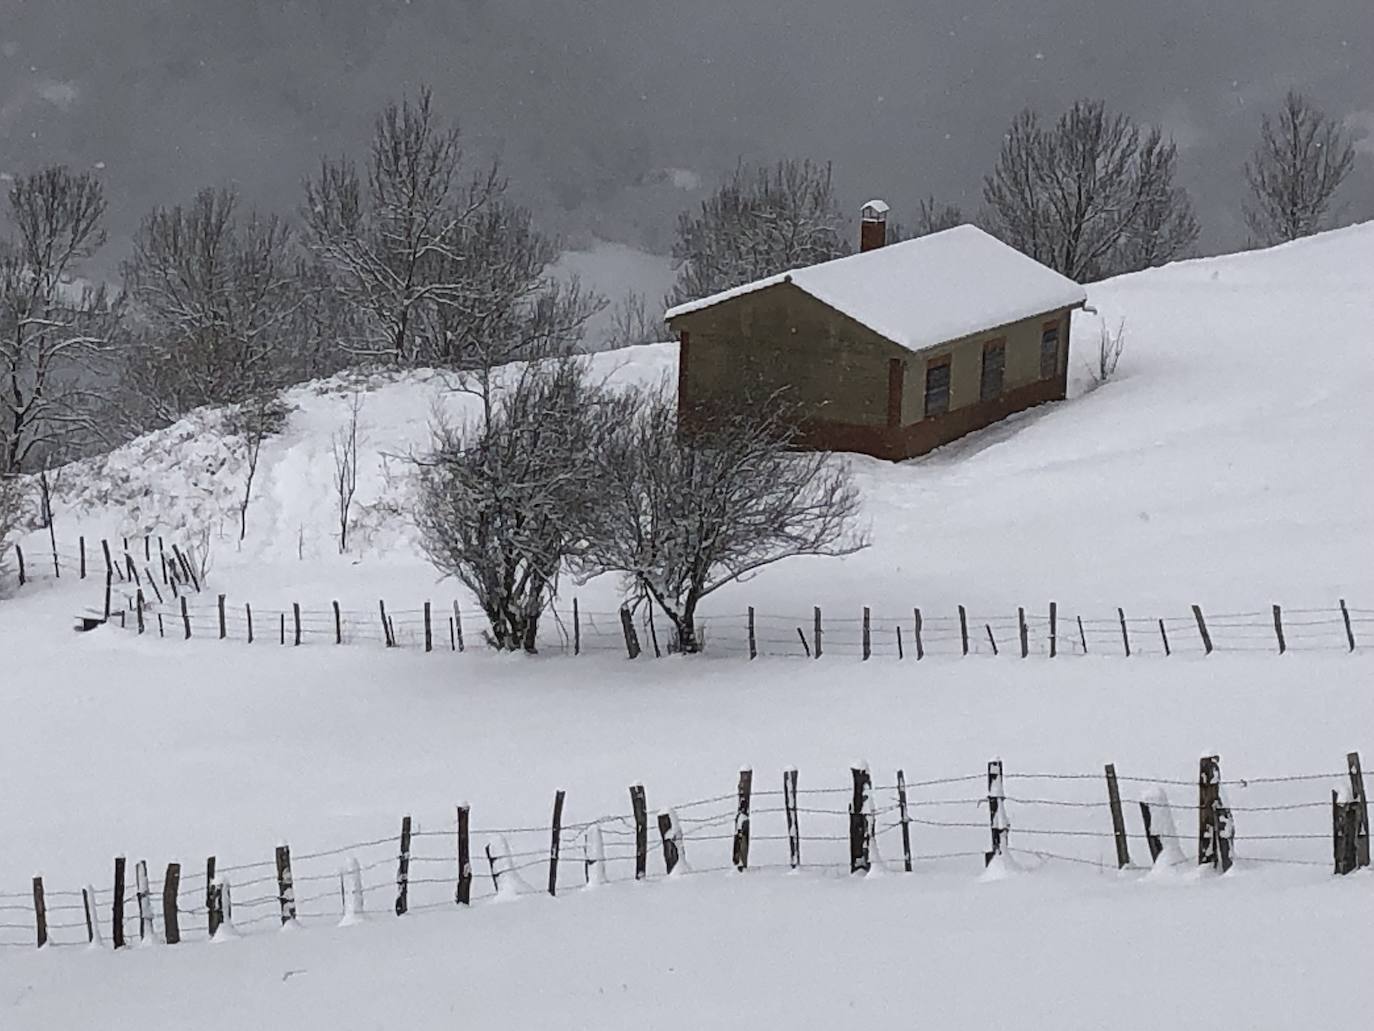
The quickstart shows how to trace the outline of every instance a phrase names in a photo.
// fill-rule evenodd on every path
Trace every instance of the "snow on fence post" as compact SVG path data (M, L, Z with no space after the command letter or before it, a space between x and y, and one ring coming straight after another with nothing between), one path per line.
M604 838L600 824L593 824L587 831L583 838L585 886L589 888L606 884Z
M336 645L342 645L342 625L340 605L336 599L331 602L334 619L335 629Z
M455 905L469 905L471 897L472 870L470 854L470 807L465 802L457 805L457 849L458 877L455 892Z
M1150 853L1152 865L1160 866L1161 856L1165 856L1164 865L1169 866L1182 862L1183 856L1178 844L1178 838L1165 791L1161 786L1147 790L1142 796L1139 804L1147 845Z
M191 622L188 609L187 597L183 594L180 599L180 611L183 624L184 634L184 639L189 640L192 636L192 631ZM297 624L297 643L299 643L299 618Z
M1131 651L1128 628L1126 619L1123 608L1117 607L1118 615L1123 644L1124 653L1126 657L1130 657Z
M916 649L916 657L918 661L924 658L923 629L923 622L920 608L918 607L913 609L914 619L914 637Z
M858 761L851 766L853 792L849 808L850 873L866 873L871 869L870 850L869 798L871 793L871 776L866 762Z
M622 604L619 610L619 614L625 646L627 650L628 659L634 660L639 656L641 649L637 634L634 627L631 612L628 604Z
M93 886L89 885L82 889L82 905L89 945L93 947L100 947L103 943L99 923L95 891Z
M144 597L142 589L140 587L136 593L136 605L137 631L139 635L144 634L145 630L144 607Z
M519 894L519 883L509 845L504 836L498 834L493 842L488 842L484 847L498 900L516 898ZM497 846L493 852L493 843Z
M1281 607L1277 604L1273 604L1272 609L1273 623L1277 641L1278 651L1280 655L1286 653L1286 642L1282 622Z
M819 606L813 606L813 640L812 657L819 660L822 656L823 642L822 611Z
M115 860L112 906L112 942L115 950L125 946L124 923L124 900L126 859L122 856L117 856Z
M275 865L278 887L278 898L281 924L284 926L297 920L297 906L294 889L294 880L292 872L289 846L283 843L277 846L275 852Z
M136 900L138 911L140 941L150 943L155 940L155 928L146 860L139 860L135 867L135 878Z
M1357 844L1356 853L1356 865L1360 868L1369 867L1371 862L1370 845L1370 827L1367 796L1358 752L1350 752L1347 757L1347 766L1351 783L1352 804L1357 808L1359 814L1356 835Z
M212 896L213 902L212 911L215 915L213 922L215 926L211 941L222 940L237 934L233 924L232 892L230 882L225 875L219 874L212 883Z
M227 635L226 604L226 596L220 593L217 597L217 607L219 639L224 640Z
M998 656L999 652L998 646L992 631L990 624L985 624L986 633L993 652L994 657Z
M26 576L26 570L24 557L22 547L16 543L13 547L17 557L18 573L18 582L20 587L24 587L27 581Z
M989 811L991 842L991 849L985 855L985 865L990 866L994 860L1003 857L1008 847L1010 824L1005 811L1005 793L1002 760L997 759L987 762L987 800Z
M1018 627L1021 658L1028 658L1029 650L1028 628L1025 617L1025 612L1024 607L1018 607Z
M862 658L865 662L871 657L871 611L868 606L864 606L862 620Z
M1204 648L1205 654L1210 655L1213 651L1213 644L1200 606L1195 604L1191 606Z
M897 782L899 817L899 821L902 834L902 841L905 872L911 873L913 868L910 839L910 821L909 817L906 784L903 770L899 769L897 773Z
M962 605L958 605L958 611L961 637L962 653L966 657L969 653L969 635L966 608Z
M633 817L635 828L635 880L643 880L647 874L647 806L644 786L637 784L630 787L629 792L631 797Z
M1108 796L1118 868L1123 870L1130 865L1129 846L1119 792L1119 788L1114 764L1109 763L1104 766Z
M797 783L798 773L795 767L790 767L783 772L783 791L789 847L789 862L791 869L798 869L801 861L801 840L799 828L799 820L797 794Z
M408 911L408 893L409 871L412 836L412 817L407 815L402 818L396 879L397 892L394 907L395 914L399 917Z
M666 873L672 875L683 858L683 840L681 828L673 810L665 810L658 815L657 822L661 837Z
M755 610L753 606L749 606L747 612L747 621L748 643L749 658L753 660L757 658L756 627L755 620Z
M426 600L423 605L424 645L425 653L433 652L432 622L431 615L431 602Z
M42 949L48 942L48 930L43 880L41 876L34 876L32 882L33 901L35 917L36 947Z
M1158 624L1165 656L1168 657L1171 655L1171 651L1164 620L1160 617Z
M1057 603L1052 600L1049 604L1049 656L1053 658L1057 657Z
M166 944L173 945L180 943L179 917L177 904L179 892L180 864L172 861L166 868L164 880L162 900L164 935Z
M1353 653L1356 647L1356 642L1353 632L1351 620L1345 599L1339 599L1339 605L1343 620L1348 646L1348 650Z
M557 789L555 797L552 817L548 883L548 893L556 898L558 869L560 859L562 824L562 818L565 796L564 789Z
M737 809L735 819L732 853L732 862L736 869L741 872L747 869L750 844L750 809L752 786L752 769L742 768L739 774L737 793Z
M222 911L219 900L219 895L216 889L216 857L210 855L206 862L206 896L207 930L209 938L213 939L222 921Z
M1234 836L1234 824L1231 812L1223 803L1221 796L1221 779L1219 757L1214 755L1201 757L1199 777L1199 826L1198 865L1210 865L1224 873L1232 867L1232 843Z
M365 900L360 863L356 857L351 857L345 870L341 870L342 908L341 926L350 926L362 921L365 910Z

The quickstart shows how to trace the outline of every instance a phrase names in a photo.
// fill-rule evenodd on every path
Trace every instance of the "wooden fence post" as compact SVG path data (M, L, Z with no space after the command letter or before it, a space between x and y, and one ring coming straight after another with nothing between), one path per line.
M866 764L860 763L851 767L853 792L849 808L849 832L851 873L867 872L871 869L868 812L870 806L871 776Z
M137 631L141 636L145 631L144 606L145 604L143 592L140 586L136 593L136 605Z
M284 611L279 614L279 639L282 646L286 645L286 615Z
M632 785L630 791L635 831L636 857L635 880L643 880L647 874L647 810L645 790L642 785Z
M969 638L966 608L962 605L958 605L962 650L962 654L966 657L969 653Z
M1105 767L1109 804L1112 822L1118 869L1124 869L1130 865L1129 846L1119 792L1117 777L1114 764L1108 763Z
M424 643L424 649L427 654L433 651L432 625L431 616L431 602L426 600L423 605Z
M1356 647L1356 643L1352 628L1352 624L1347 605L1345 599L1339 599L1339 605L1343 620L1348 646L1348 650L1353 653Z
M755 620L755 610L753 606L749 606L747 612L747 624L749 657L752 661L757 658L757 650Z
M215 890L216 876L216 857L209 856L206 863L206 904L208 936L213 939L222 922L222 910L218 907L219 895Z
M94 886L89 886L82 888L82 906L88 940L89 944L93 946L103 945L103 937L100 930Z
M561 842L562 818L565 796L565 790L557 789L555 797L552 818L552 823L548 883L548 892L552 897L557 895L557 881Z
M27 583L25 562L22 547L16 543L13 547L17 557L19 587L23 587Z
M1018 628L1021 657L1024 659L1028 657L1028 629L1025 617L1025 612L1024 607L1018 607Z
M822 611L818 605L813 608L813 658L818 659L822 657L822 639L823 635L822 620Z
M36 940L36 947L42 949L48 942L48 929L43 881L42 876L34 876L32 882L32 889L35 918Z
M1081 645L1084 655L1088 654L1088 649L1082 616L1077 616L1076 619L1079 632Z
M155 940L155 929L151 899L151 893L146 861L140 860L135 865L135 886L139 923L139 941Z
M301 611L299 603L293 601L292 605L294 629L294 646L298 647L301 643L302 632L301 619Z
M459 804L457 808L457 844L458 878L455 893L455 905L470 905L472 873L470 853L470 807L466 804Z
M245 602L245 607L247 634L247 643L252 644L254 640L253 623L251 605Z
M109 621L111 614L113 574L107 570L105 586L104 605L104 620Z
M1231 813L1222 803L1220 795L1221 777L1218 756L1205 756L1200 760L1198 809L1199 817L1198 864L1215 866L1224 874L1232 865L1232 842L1234 835L1234 825Z
M899 816L901 830L905 872L911 873L913 868L910 839L910 821L909 817L906 784L903 770L899 769L897 773L897 781Z
M60 569L60 563L55 534L55 525L50 519L48 525L50 540L51 552L55 579L60 579L61 574Z
M573 623L573 650L574 656L580 655L581 634L580 633L580 612L578 599L574 596L572 613ZM455 614L456 612L456 601L455 603Z
M135 583L136 586L141 586L142 582L139 576L132 557L126 551L124 556L126 568L128 575L127 579Z
M1213 644L1200 606L1193 604L1192 610L1204 648L1205 654L1210 655L1213 651Z
M671 876L678 866L681 858L681 831L672 811L665 811L658 815L657 822L661 837L666 873Z
M184 631L184 639L189 640L192 635L192 630L187 601L187 597L183 594L180 599L180 609Z
M652 603L647 605L647 617L646 621L655 658L661 658L662 656L657 636Z
M343 641L342 636L342 623L340 605L336 599L331 602L333 612L335 627L336 645L342 645Z
M862 658L865 662L870 658L871 652L871 614L869 606L864 606L863 610L862 627Z
M162 902L165 944L174 945L180 942L178 902L180 873L180 863L173 862L168 864L164 879Z
M113 575L116 571L116 567L112 560L111 550L107 539L102 538L101 543L106 565L107 576Z
M78 537L79 551L79 578L83 580L87 577L86 549L84 535Z
M736 869L741 872L747 869L750 844L750 809L752 785L752 769L745 768L740 770L737 791L737 805L732 852L732 862Z
M1167 657L1171 655L1171 651L1164 621L1161 617L1158 621L1158 625L1161 637L1165 655Z
M1369 867L1371 862L1370 839L1370 826L1367 796L1358 752L1350 752L1347 757L1347 766L1351 783L1351 803L1358 811L1358 818L1355 830L1356 846L1356 868Z
M923 623L920 609L918 607L913 609L914 617L914 634L916 650L916 657L918 661L924 658L923 632Z
M991 849L985 855L985 865L990 865L995 858L1003 856L1009 845L1009 823L1005 810L1005 794L1003 774L1003 765L1001 760L991 760L987 767L987 799L989 814L991 841Z
M1273 621L1279 654L1284 654L1286 651L1286 642L1282 622L1281 607L1277 604L1273 604L1272 609Z
M126 860L124 856L115 857L114 886L112 904L112 942L115 949L125 946L124 923L124 907L125 873Z
M278 898L280 913L280 921L283 927L297 919L297 909L289 846L281 843L275 850L275 863L278 886Z
M789 847L789 865L794 870L800 866L801 858L801 838L800 833L797 794L797 784L798 772L794 766L784 771L783 778L783 791Z
M808 659L812 657L811 647L802 628L799 626L795 628L801 644L802 644L805 656Z
M217 597L217 607L219 639L224 640L227 635L226 602L226 596L220 593Z
M1057 656L1057 605L1053 600L1049 604L1049 655L1052 659Z
M455 625L457 642L457 648L460 653L465 651L464 635L460 609L456 599L453 604Z
M999 649L991 628L989 624L985 624L986 633L994 655L996 657L999 653Z
M1341 792L1333 787L1331 794L1332 806L1332 826L1334 869L1335 875L1346 875L1354 872L1359 868L1357 859L1358 841L1359 810L1354 802L1343 800Z
M160 605L164 603L164 599L159 588L156 580L152 575L150 571L145 566L145 573L148 583L152 588L157 599Z
M201 586L194 566L178 546L174 544L173 547L174 554L184 570L193 587L198 594L201 590Z
M633 660L637 658L641 651L640 644L634 627L630 607L626 604L622 604L619 613L624 641L629 659Z
M1129 633L1126 619L1123 608L1118 607L1118 614L1123 644L1124 653L1126 657L1130 657L1131 653Z
M394 909L397 916L403 916L408 911L408 889L412 831L412 821L410 815L405 815L402 820L396 880L397 891Z
M383 638L384 647L392 647L391 635L385 609L384 600L379 599L379 612Z
M160 611L157 615L158 632L159 638L164 638L165 634L164 619L163 615Z
M898 623L895 628L897 651L899 661L904 659L904 652L902 626Z

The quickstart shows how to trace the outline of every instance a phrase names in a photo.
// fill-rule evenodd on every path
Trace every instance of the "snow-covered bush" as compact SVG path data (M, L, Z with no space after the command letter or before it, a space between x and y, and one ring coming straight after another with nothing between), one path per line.
M0 569L2 569L7 556L11 536L18 527L20 519L23 496L22 481L18 476L0 476Z

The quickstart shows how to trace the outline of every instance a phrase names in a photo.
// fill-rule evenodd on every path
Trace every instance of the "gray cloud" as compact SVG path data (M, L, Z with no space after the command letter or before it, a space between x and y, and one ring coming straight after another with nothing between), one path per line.
M106 166L115 236L126 235L151 204L185 199L201 184L235 182L258 204L293 209L300 179L324 153L362 147L374 109L386 98L424 79L466 128L476 156L502 155L516 189L553 229L664 247L674 211L693 197L665 169L693 170L709 180L737 159L796 154L832 161L847 200L882 193L900 213L927 192L976 209L980 183L1010 118L1027 103L1050 114L1077 96L1093 96L1175 133L1211 250L1242 242L1238 208L1241 167L1263 112L1292 84L1363 132L1374 104L1374 6L1367 0L1156 0L1146 5L1127 0L848 0L693 0L233 0L0 0L0 172L56 160ZM1350 214L1374 218L1374 162L1366 149L1346 200Z

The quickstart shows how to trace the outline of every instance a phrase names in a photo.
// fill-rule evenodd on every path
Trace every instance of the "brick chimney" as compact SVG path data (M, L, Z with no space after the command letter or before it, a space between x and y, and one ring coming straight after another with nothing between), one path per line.
M864 204L861 210L860 252L865 252L877 249L886 244L886 224L889 207L885 202L879 199L874 199Z

